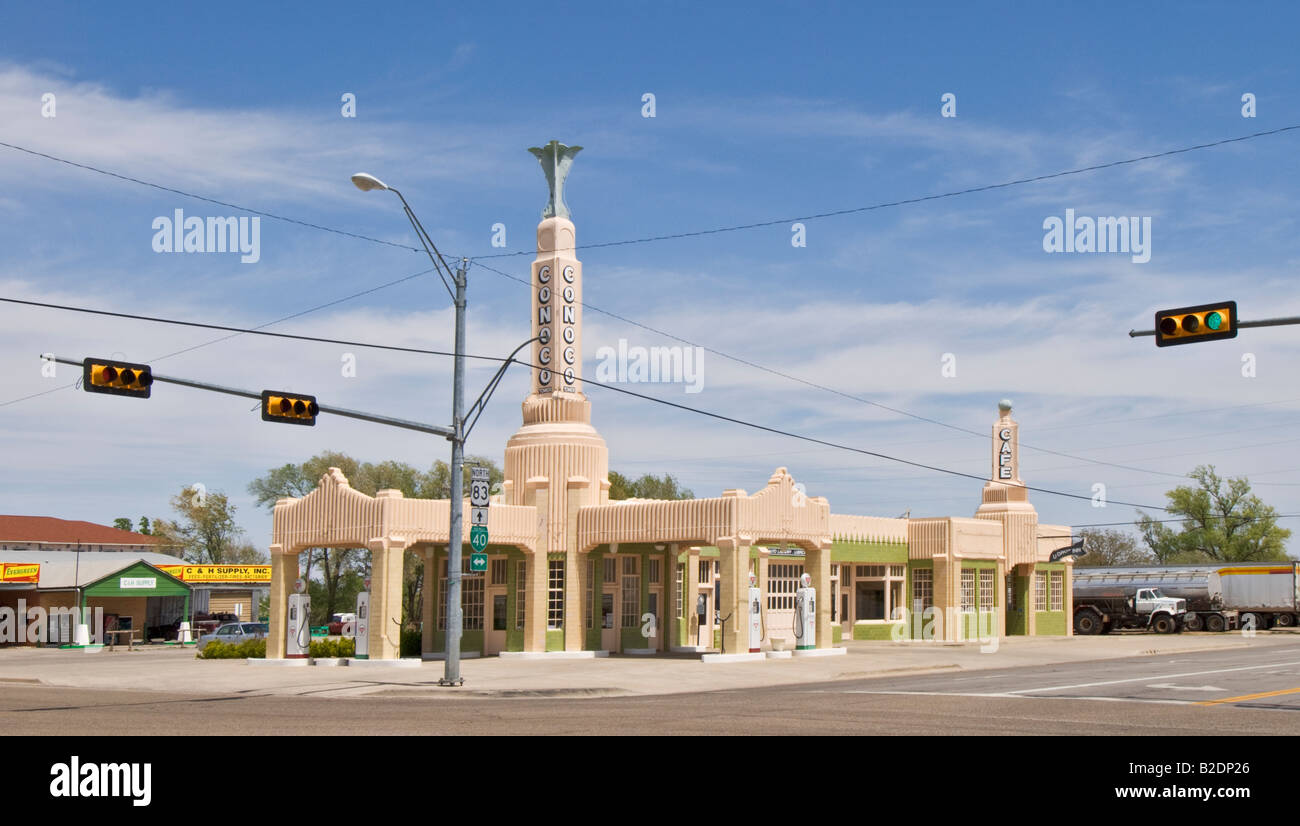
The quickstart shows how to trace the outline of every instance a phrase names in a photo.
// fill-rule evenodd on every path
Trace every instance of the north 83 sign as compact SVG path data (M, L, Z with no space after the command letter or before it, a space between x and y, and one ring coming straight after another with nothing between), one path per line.
M471 468L470 498L472 507L487 507L489 503L490 486L487 468L475 466Z

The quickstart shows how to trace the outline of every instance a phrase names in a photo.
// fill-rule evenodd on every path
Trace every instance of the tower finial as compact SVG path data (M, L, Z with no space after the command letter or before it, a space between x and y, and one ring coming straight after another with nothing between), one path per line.
M563 198L563 186L575 156L583 148L579 146L567 146L553 139L543 148L532 147L527 150L537 158L546 176L550 192L549 202L541 214L543 219L553 217L570 218L570 212Z

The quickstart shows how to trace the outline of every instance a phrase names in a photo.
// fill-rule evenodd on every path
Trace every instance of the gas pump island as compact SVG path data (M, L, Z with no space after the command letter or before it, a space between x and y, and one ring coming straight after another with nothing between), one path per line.
M440 657L445 649L447 551L473 557L462 568L463 652L471 655L593 657L615 652L695 651L750 659L793 639L795 656L845 652L832 644L841 638L882 639L914 628L908 612L914 604L944 612L944 621L933 625L937 639L970 639L962 619L967 608L992 615L999 633L1069 633L1067 563L1048 563L1068 526L1039 525L1019 476L1018 429L1005 405L993 433L993 468L976 518L899 519L833 514L826 498L807 496L785 468L778 468L755 494L733 487L714 497L688 500L610 500L608 447L593 425L582 372L583 266L576 256L577 232L563 197L565 182L579 148L554 142L531 150L546 175L551 194L537 228L529 310L532 331L531 388L521 406L522 424L504 447L504 483L490 497L485 479L475 477L460 537L449 537L449 500L406 499L399 490L382 490L372 497L352 489L341 471L332 467L306 497L279 499L273 510L271 616L267 658L303 657L309 640L307 595L293 592L300 553L309 548L361 548L371 551L371 585L367 604L358 601L358 656L378 660L399 658L404 557L411 550L425 567L420 618L424 658ZM1053 589L1051 599L1038 599L1038 587Z

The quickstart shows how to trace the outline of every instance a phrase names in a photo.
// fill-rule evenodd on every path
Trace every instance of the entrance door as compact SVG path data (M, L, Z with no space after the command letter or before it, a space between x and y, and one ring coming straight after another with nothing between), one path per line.
M600 606L601 648L615 653L619 650L618 609L618 556L606 555L601 560L602 565L601 596Z
M486 598L487 603L486 608L488 615L485 620L484 654L490 656L498 654L507 648L507 631L510 619L507 613L507 585L508 559L503 557L490 559L490 575Z
M777 563L769 561L767 600L765 620L768 639L785 639L788 647L794 648L794 600L804 566L796 563Z
M694 644L701 647L708 648L712 647L712 614L711 607L711 589L707 591L701 590L697 596L695 611L698 624L696 638Z

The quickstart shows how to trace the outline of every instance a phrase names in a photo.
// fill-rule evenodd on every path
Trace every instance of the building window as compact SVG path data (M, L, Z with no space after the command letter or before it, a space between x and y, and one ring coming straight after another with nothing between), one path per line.
M769 563L768 590L768 610L793 610L796 591L799 586L799 578L805 567L800 564L777 564Z
M960 583L960 610L963 612L974 612L975 606L976 570L965 567L961 572Z
M684 565L679 563L676 566L675 593L675 616L682 617L683 613L684 571Z
M1047 572L1043 571L1035 571L1034 588L1034 610L1039 612L1047 610Z
M516 630L521 630L525 628L526 588L526 580L527 562L522 560L517 562L516 575L516 601L515 624Z
M549 560L548 565L548 599L547 622L548 630L557 630L563 628L564 616L564 594L565 564L563 560Z
M917 569L912 572L913 581L912 596L914 608L922 611L933 606L933 569Z
M852 586L845 585L840 589L847 595L851 595L853 600L852 619L860 621L879 621L899 618L907 612L903 602L905 565L854 565ZM842 576L848 573L849 565L841 569Z
M995 573L994 568L980 568L979 573L978 603L980 611L990 611L994 609L995 601L994 593Z
M1005 578L1006 580L1006 606L1009 611L1013 611L1017 610L1015 587L1015 580L1012 574L1007 574Z
M1064 580L1064 572L1060 571L1052 571L1050 579L1050 611L1060 611L1064 610L1063 602Z
M617 558L612 555L606 555L603 559L603 584L615 584L617 581Z
M508 560L504 558L500 558L491 560L491 567L490 572L492 586L502 586L507 584Z
M638 627L640 621L640 578L638 565L640 557L628 556L622 558L621 597L621 627L628 628Z
M648 559L648 569L647 573L649 585L661 585L661 560L655 556Z
M463 616L463 629L469 631L480 631L484 629L485 581L482 576L462 577L461 592Z
M484 579L481 573L477 575L466 573L469 566L468 559L462 558L461 590L462 630L482 630L484 618ZM447 596L448 590L447 559L441 561L441 577L439 581L437 619L437 630L447 630Z
M585 592L585 614L586 618L585 623L587 629L593 628L593 599L594 589L595 561L589 558L587 566L587 584Z
M713 581L712 572L712 562L709 560L700 560L698 567L699 584L702 586L711 586Z

